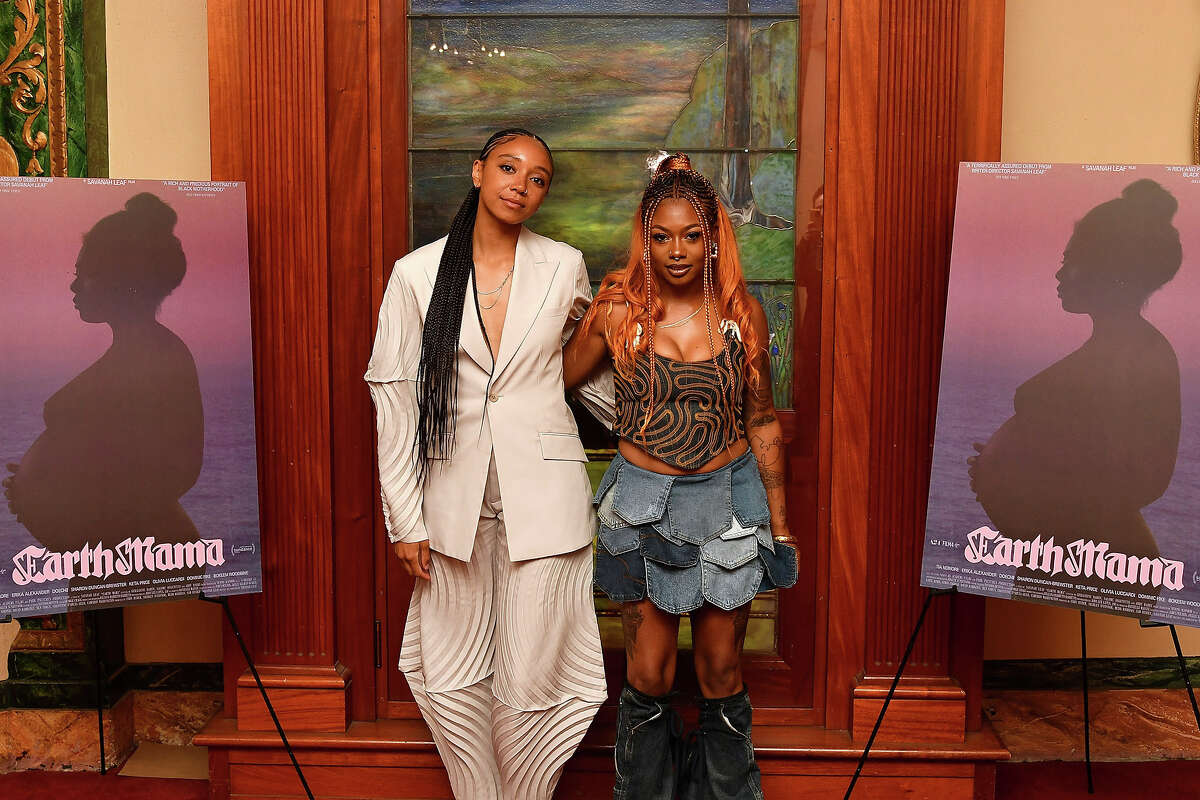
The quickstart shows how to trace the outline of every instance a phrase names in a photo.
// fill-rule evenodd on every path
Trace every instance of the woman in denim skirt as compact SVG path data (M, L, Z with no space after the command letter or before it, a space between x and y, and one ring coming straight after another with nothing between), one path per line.
M751 601L757 592L793 586L797 577L796 554L785 516L784 441L772 401L767 322L760 305L748 292L738 257L733 226L711 183L679 152L657 163L635 218L629 264L606 277L588 314L566 347L564 367L568 388L609 362L615 367L617 454L594 497L600 524L595 583L621 605L628 667L617 720L615 800L763 798L751 740L751 707L740 666ZM671 707L679 617L691 614L695 664L700 691L699 726L690 748L683 748L679 719Z

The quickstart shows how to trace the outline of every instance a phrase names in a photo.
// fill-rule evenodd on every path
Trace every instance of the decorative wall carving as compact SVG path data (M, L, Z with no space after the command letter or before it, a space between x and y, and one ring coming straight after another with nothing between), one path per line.
M13 6L13 40L0 67L0 84L6 91L5 103L23 118L20 135L21 143L32 154L22 170L28 175L40 175L45 171L39 156L50 142L42 112L46 109L49 92L44 66L46 50L44 39L37 0L0 0L0 8L6 5ZM0 169L11 169L12 162L18 161L13 144L6 141L0 149Z
M0 176L28 175L81 176L88 174L84 125L85 90L104 93L104 70L93 67L85 76L83 64L85 25L83 3L64 0L0 0ZM103 15L92 8L89 41L103 36ZM103 46L97 49L103 65Z

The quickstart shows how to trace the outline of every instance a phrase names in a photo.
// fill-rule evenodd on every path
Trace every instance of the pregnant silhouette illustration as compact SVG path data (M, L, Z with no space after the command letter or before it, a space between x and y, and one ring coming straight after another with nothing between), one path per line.
M187 260L174 230L177 218L173 209L153 194L141 193L128 200L123 209L100 220L84 237L70 288L81 320L110 327L113 343L100 358L52 395L44 404L45 429L3 482L10 510L41 545L54 552L79 550L84 544L113 546L130 537L153 537L157 543L195 542L199 533L178 501L197 482L203 459L203 412L195 362L185 342L156 319L160 304L183 281ZM186 584L197 589L203 566L147 574L140 577L187 577ZM74 577L70 584L72 592L98 579Z
M1159 556L1158 544L1140 511L1165 493L1175 469L1181 426L1180 375L1175 351L1166 337L1141 315L1149 296L1174 278L1182 262L1181 237L1171 221L1178 207L1175 198L1155 181L1139 180L1126 187L1119 198L1097 205L1076 224L1056 276L1063 311L1091 316L1093 332L1082 346L1017 387L1013 415L983 444L975 444L978 455L968 459L972 490L997 530L1013 540L1053 539L1062 547L1079 539L1107 543L1110 552L1153 559ZM1143 617L1152 613L1158 588L1092 576L1073 578L1058 574L1054 580L1070 580L1078 587L1139 592L1150 597L1127 601L1126 612ZM1030 579L1052 577L1022 566L1016 573L1012 597L1038 600L1045 590ZM1080 603L1095 602L1096 592L1078 588L1061 600Z

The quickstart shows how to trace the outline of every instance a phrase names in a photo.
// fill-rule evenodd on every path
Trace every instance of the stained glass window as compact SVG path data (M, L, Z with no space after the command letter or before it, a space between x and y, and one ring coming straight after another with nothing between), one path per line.
M657 150L684 150L718 188L736 226L741 258L751 289L768 316L776 405L786 409L815 389L815 358L803 357L798 371L794 354L817 349L808 294L819 286L824 123L824 3L820 0L667 0L651 4L638 0L411 0L409 8L410 188L411 243L415 248L443 236L469 185L469 167L480 146L495 129L519 125L538 132L553 148L556 171L549 199L529 224L535 231L583 249L593 282L626 260L634 210L647 180L646 157ZM769 592L755 599L747 641L748 652L773 648L777 595ZM620 622L613 603L597 598L605 646L620 646ZM594 457L588 470L597 481L606 464ZM681 645L691 643L686 619L680 628Z
M529 227L583 249L593 281L626 259L633 213L647 177L646 155L659 149L688 151L697 167L716 182L736 225L742 261L754 295L764 304L771 330L776 404L792 407L794 333L805 291L795 291L797 152L802 129L797 90L803 4L790 0L667 0L653 4L630 0L412 0L409 11L411 241L415 247L443 236L468 186L469 165L482 142L496 129L518 124L540 133L555 151L556 173L551 196ZM804 208L820 180L819 173L804 186ZM820 154L823 125L805 146Z

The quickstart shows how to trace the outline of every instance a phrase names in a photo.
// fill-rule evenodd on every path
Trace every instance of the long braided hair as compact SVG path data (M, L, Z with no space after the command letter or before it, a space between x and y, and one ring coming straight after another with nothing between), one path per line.
M734 384L729 349L725 347L723 363L718 363L718 337L722 337L721 320L733 320L738 326L744 347L744 367L748 386L755 392L769 376L762 375L757 363L763 344L751 323L751 300L740 264L733 225L710 180L692 167L689 156L677 152L658 163L635 214L628 265L609 273L603 280L584 323L586 332L602 311L614 304L625 304L630 312L611 330L606 322L604 333L616 370L631 379L637 358L650 358L651 387L643 418L643 430L651 418L657 396L657 355L654 343L655 329L665 310L657 295L657 279L652 275L650 230L658 207L665 199L684 199L692 206L700 223L703 247L706 255L703 271L704 309L710 355L718 365L722 395ZM724 403L723 413L732 413L733 402Z
M473 186L464 199L451 224L446 244L442 254L423 329L417 391L419 417L416 441L419 475L424 476L430 458L450 458L453 448L457 410L457 388L458 384L457 353L461 332L462 318L468 281L474 286L473 236L480 194L479 188ZM493 134L484 145L477 159L484 162L498 146L519 137L528 137L540 143L553 160L549 147L539 136L524 128L507 128ZM475 307L481 328L486 332L476 297Z

